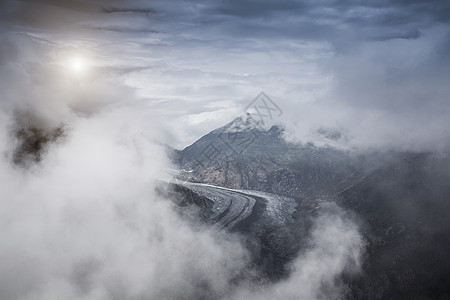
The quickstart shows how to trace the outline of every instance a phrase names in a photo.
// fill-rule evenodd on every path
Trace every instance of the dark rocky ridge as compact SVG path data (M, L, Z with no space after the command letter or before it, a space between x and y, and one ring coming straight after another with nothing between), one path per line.
M15 164L24 167L28 166L31 163L35 163L39 162L50 144L55 142L64 137L65 131L63 125L49 130L37 127L26 127L17 129L15 133L16 143L16 147L14 151L12 159Z

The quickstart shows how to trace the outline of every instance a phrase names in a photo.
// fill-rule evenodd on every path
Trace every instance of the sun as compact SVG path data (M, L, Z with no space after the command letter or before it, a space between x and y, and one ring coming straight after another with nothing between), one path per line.
M71 58L68 65L70 70L74 73L76 74L80 74L86 72L88 65L87 60L81 57L77 56Z

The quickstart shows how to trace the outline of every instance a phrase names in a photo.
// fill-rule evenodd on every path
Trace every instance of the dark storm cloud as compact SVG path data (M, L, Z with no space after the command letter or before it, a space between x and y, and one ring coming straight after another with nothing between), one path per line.
M140 27L135 28L116 26L105 26L87 25L83 25L82 28L95 31L107 31L123 33L133 33L137 34L148 33L156 33L159 31L144 28Z
M110 7L103 7L102 10L102 12L109 13L134 13L143 14L147 15L156 13L156 11L152 9L146 8L128 8Z
M149 15L156 12L143 1L128 1L125 3L121 1L116 1L96 0L92 1L54 0L23 0L21 1L4 1L0 9L3 19L5 23L27 28L30 30L37 30L42 29L53 32L58 31L64 31L68 34L74 34L84 32L87 30L103 30L108 27L111 31L120 31L127 32L135 30L145 31L149 24L145 22ZM94 23L104 24L95 26L90 23ZM137 28L133 23L139 23Z
M178 25L184 25L183 32L201 32L207 39L229 39L250 38L266 39L323 40L330 41L339 40L374 39L383 40L395 38L418 38L422 29L427 28L438 22L448 23L450 18L450 3L443 1L303 1L288 0L278 1L273 0L267 1L246 0L242 1L206 1L202 0L180 1L144 1L140 0L126 1L69 1L42 0L38 1L19 1L4 5L3 11L10 11L7 15L9 21L24 25L50 28L55 24L73 26L95 17L101 22L105 15L114 15L119 22L105 26L88 26L90 30L110 28L115 31L128 32L133 29L145 31L145 25L137 27L127 26L119 20L124 19L131 24L135 16L155 19L167 29Z
M264 36L268 38L279 37L301 39L321 39L330 40L350 37L347 33L356 33L356 38L379 39L402 38L417 38L420 34L420 29L426 28L438 22L449 23L450 14L450 4L443 1L308 1L267 1L246 0L242 1L220 1L206 4L198 1L193 1L203 13L195 21L201 24L205 23L212 26L219 24L226 30L230 25L229 34L239 34L238 28L242 29L240 35L260 38ZM230 22L234 25L226 24Z
M211 8L211 11L221 14L235 16L245 18L252 17L256 18L273 16L279 13L286 13L290 14L295 13L304 13L308 11L311 6L305 1L292 1L288 0L274 1L268 1L246 0L244 1L228 1L216 2L220 4L213 8Z

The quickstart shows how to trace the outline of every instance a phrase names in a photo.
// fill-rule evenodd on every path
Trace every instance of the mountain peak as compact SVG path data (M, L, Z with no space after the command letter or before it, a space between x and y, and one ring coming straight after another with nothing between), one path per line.
M230 132L245 132L255 130L264 130L262 122L259 120L257 120L251 116L252 115L248 113L246 114L241 116L235 119L229 123L218 129L221 132L229 133Z

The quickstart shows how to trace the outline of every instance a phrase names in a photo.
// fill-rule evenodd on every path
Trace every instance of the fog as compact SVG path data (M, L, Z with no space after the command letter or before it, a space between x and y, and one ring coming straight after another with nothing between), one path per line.
M46 67L50 61L36 53L33 42L22 36L17 39L9 39L9 47L21 46L17 60L8 62L9 68L2 68L2 100L1 118L2 122L1 196L0 299L111 299L145 297L156 299L163 297L190 297L200 292L196 286L203 282L213 292L222 294L231 276L245 265L246 253L238 243L220 234L193 228L175 215L170 204L156 197L153 182L169 166L162 148L155 143L157 127L153 127L148 119L141 120L138 109L127 106L112 107L125 98L129 102L131 93L99 75L93 81L86 82L86 87L77 86L65 89L64 69ZM41 161L18 165L13 163L11 156L17 143L14 133L21 126L37 127L47 131L64 123L64 136L48 143L43 150ZM78 101L92 101L103 105L81 111L70 106ZM33 50L34 57L26 56L27 50ZM31 67L33 71L23 72ZM27 123L22 119L25 114Z
M0 212L0 299L324 299L341 298L347 289L339 278L358 273L365 246L359 223L339 207L329 204L320 209L307 243L290 265L288 277L276 282L269 282L253 263L242 237L229 232L217 231L180 215L174 204L155 192L157 180L170 178L175 168L166 156L165 145L183 148L210 131L241 115L245 107L263 90L284 112L277 121L286 127L286 137L289 141L364 150L449 153L449 27L448 4L443 1L402 1L363 3L349 1L265 1L261 4L251 0L211 2L201 0L177 1L66 1L41 0L37 1L1 1L0 7ZM322 138L329 131L340 140L327 141ZM73 59L82 59L85 65L73 67Z
M56 49L25 34L3 34L2 38L0 112L1 159L0 166L0 299L199 299L206 298L253 299L270 298L277 292L286 298L320 299L343 292L334 279L342 272L358 264L362 243L357 227L337 209L324 209L311 235L310 247L294 261L290 277L274 285L267 283L251 264L249 254L237 235L216 231L184 219L176 211L173 204L155 193L155 180L164 177L171 166L162 147L159 126L140 105L134 90L121 84L113 74L92 66L82 78L56 59L65 56L65 48ZM29 135L18 134L23 130ZM52 135L58 129L60 134Z
M242 289L237 292L236 299L342 299L347 291L344 284L340 280L341 274L351 275L359 272L364 243L355 222L352 218L334 204L325 204L321 211L321 215L315 220L315 224L308 242L308 246L290 265L290 277L271 286L259 288L250 292Z

